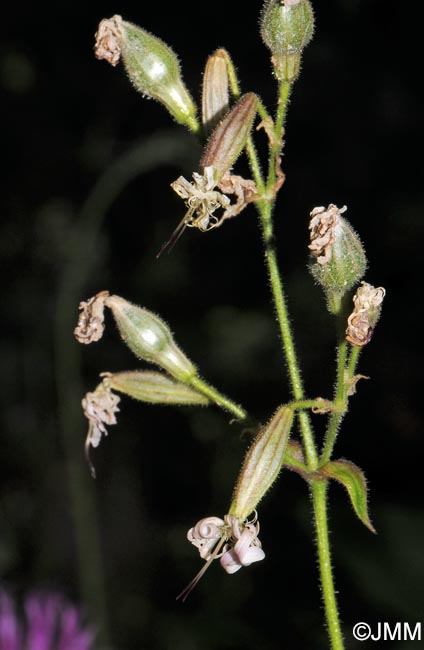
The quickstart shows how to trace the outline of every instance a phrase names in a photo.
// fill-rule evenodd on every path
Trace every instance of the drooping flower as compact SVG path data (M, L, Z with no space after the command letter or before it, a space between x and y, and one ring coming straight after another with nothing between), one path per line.
M61 595L36 592L29 594L23 604L22 612L19 612L14 601L6 591L0 589L0 650L93 650L94 631L83 624L81 612Z
M105 425L113 425L117 423L116 414L119 410L118 405L120 401L120 397L112 392L109 386L102 382L98 386L94 392L88 392L82 400L82 405L84 413L89 423L89 428L85 445L85 452L93 477L95 477L95 471L89 457L90 446L95 447L99 446L102 435L107 435L107 430Z
M261 543L258 537L259 531L259 524L256 517L251 521L247 520L243 521L234 515L226 514L223 519L215 516L207 517L201 520L187 532L187 538L199 551L200 556L205 560L205 564L195 577L178 597L184 601L197 584L205 572L214 560L219 558L222 568L229 574L233 574L243 567L248 566L265 558L265 554L261 547Z

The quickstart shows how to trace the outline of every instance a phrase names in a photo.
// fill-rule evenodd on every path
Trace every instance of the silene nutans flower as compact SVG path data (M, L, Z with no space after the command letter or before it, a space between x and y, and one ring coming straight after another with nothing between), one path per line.
M188 531L187 536L188 541L198 548L200 556L205 560L205 564L195 577L179 595L177 599L185 600L198 583L201 578L214 560L219 559L222 567L228 574L233 574L243 567L248 566L265 558L265 554L261 547L261 543L258 537L259 531L259 524L256 519L256 514L251 521L243 521L232 515L228 514L222 519L215 516L206 517L201 520L192 528Z
M346 332L346 339L351 345L362 347L370 342L375 326L381 315L382 303L386 293L385 289L381 287L376 288L365 282L361 282L361 285L356 292L353 298L354 308L348 319L348 326Z
M130 80L136 89L146 97L155 99L164 105L176 121L187 126L194 131L198 130L195 105L182 80L179 62L177 57L170 47L160 39L137 26L122 19L118 14L111 18L102 20L99 25L95 38L95 56L99 59L106 59L113 67L117 65L121 57Z
M171 184L172 189L184 200L187 210L183 218L170 238L160 250L159 256L167 247L170 251L186 227L193 227L205 232L221 225L224 221L237 215L257 196L257 189L254 182L231 173L231 168L243 150L251 131L257 110L257 96L253 93L246 93L225 116L214 130L207 144L200 162L200 173L194 171L191 182L182 176ZM235 196L235 203L231 202L229 196ZM215 214L217 210L223 210L219 216Z
M359 237L343 215L348 210L346 206L339 208L335 204L331 204L326 208L322 206L314 208L310 214L311 219L309 224L310 236L310 243L308 247L311 254L311 260L309 268L316 281L323 287L327 300L328 308L331 313L338 313L343 296L363 277L367 264L365 253Z
M85 451L92 475L96 475L89 456L90 448L99 446L102 436L107 435L107 426L115 425L120 397L113 392L114 390L144 402L155 404L194 405L208 405L210 400L188 385L197 373L197 369L176 344L169 328L160 317L150 312L106 291L102 291L91 299L80 303L80 312L78 324L74 331L76 339L84 345L101 339L104 329L104 310L106 306L111 310L122 337L127 345L138 358L157 365L169 373L170 377L161 373L149 371L134 371L115 373L102 373L103 380L93 392L88 392L82 400L83 411L89 423L88 433L85 444Z
M137 357L151 363L158 365L176 379L184 382L195 376L197 371L195 367L182 351L176 344L168 326L160 317L145 309L137 306L116 295L110 295L106 290L87 301L80 303L80 314L78 324L74 331L76 339L81 343L87 344L100 339L104 329L104 308L108 307L112 313L121 335L125 343Z
M235 488L233 500L229 512L223 519L216 517L207 517L201 520L188 531L187 538L199 551L200 556L205 560L206 564L179 597L185 599L198 582L212 562L219 557L221 566L227 573L232 574L241 568L266 558L259 539L259 524L257 520L256 509L257 505L275 481L283 465L284 455L290 435L294 416L293 408L282 406L276 412L268 424L260 430L248 451Z

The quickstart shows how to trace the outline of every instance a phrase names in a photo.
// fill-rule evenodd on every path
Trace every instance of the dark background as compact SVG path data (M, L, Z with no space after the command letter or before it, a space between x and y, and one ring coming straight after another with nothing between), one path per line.
M220 44L231 51L244 89L259 92L271 112L275 107L275 85L257 27L261 2L170 3L63 2L51 11L31 3L9 7L3 22L0 69L7 118L3 122L3 179L0 247L3 282L1 360L0 580L18 595L40 586L63 591L87 608L89 620L99 626L99 643L123 650L262 650L327 648L318 586L310 505L305 483L286 471L260 507L261 536L268 559L231 577L214 565L186 603L175 602L175 596L202 565L197 553L185 540L185 531L204 515L225 513L248 438L217 409L192 410L152 407L123 399L119 421L94 455L99 479L91 481L83 457L85 426L80 409L81 395L95 387L99 372L140 367L120 340L110 321L103 341L82 350L72 337L79 301L105 288L160 313L171 325L178 342L210 381L264 421L289 395L262 258L262 247L253 207L212 234L186 232L172 253L155 260L155 254L182 216L183 205L168 187L172 180L195 169L201 151L189 134L172 122L159 104L143 100L130 86L120 66L115 70L92 56L93 34L100 19L117 13L162 37L181 57L185 81L198 101L202 70L208 54ZM308 212L316 205L347 204L349 217L366 246L369 262L367 281L387 288L384 314L373 340L361 359L359 371L372 378L359 384L335 452L357 463L368 475L371 514L379 536L373 537L355 517L340 486L331 488L331 525L337 583L348 648L355 648L350 629L357 620L424 622L424 527L422 501L423 444L418 386L421 382L420 353L421 255L423 197L419 185L419 128L421 124L414 64L418 27L409 5L372 0L315 1L316 35L304 55L303 70L291 100L283 165L287 178L276 211L280 263L286 279L293 325L308 395L330 395L334 374L334 325L306 268Z

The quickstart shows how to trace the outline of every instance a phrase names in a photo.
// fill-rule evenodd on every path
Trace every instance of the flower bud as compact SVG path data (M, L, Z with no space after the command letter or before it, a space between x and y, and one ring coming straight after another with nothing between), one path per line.
M127 345L137 357L162 367L178 380L186 382L196 375L196 368L175 343L169 328L159 317L144 309L130 303L117 295L107 297L106 304L112 312L123 339Z
M147 371L129 371L111 374L107 373L102 374L105 378L103 383L114 390L123 393L140 401L155 404L194 405L208 405L210 400L185 384L177 382L170 378L160 373Z
M381 306L386 292L383 287L376 288L366 282L362 282L353 298L354 308L348 319L348 327L346 331L346 340L354 346L364 346L370 342L375 326L381 314Z
M210 133L228 111L229 105L229 81L227 67L228 53L222 49L218 49L209 57L205 68L203 80L202 105L202 121L206 134Z
M302 51L312 38L314 26L313 10L309 0L269 0L264 7L261 19L261 35L265 44L270 50L272 55L271 59L277 79L282 82L291 82L295 81L299 73Z
M204 151L200 164L201 171L203 172L211 166L214 170L214 176L215 184L218 184L226 172L229 171L243 150L245 146L251 130L257 109L257 96L253 93L246 93L223 119L213 132Z
M198 124L196 118L196 111L193 101L184 84L181 77L178 59L172 49L161 40L146 31L131 23L122 20L118 14L109 19L101 20L96 36L95 53L97 58L106 60L115 66L121 55L128 75L135 88L145 96L155 99L164 105L177 122L184 124L194 131L198 131Z
M309 268L316 281L322 285L326 294L329 311L335 314L339 312L342 297L364 276L367 262L364 250L358 236L345 218L341 216L346 210L346 206L340 209L331 203L327 209L320 207L314 208L310 214L311 218L309 226L311 242L309 246L312 258Z
M283 464L284 454L291 430L294 414L293 409L287 406L281 406L274 415L268 424L260 430L247 454L236 486L233 500L230 510L230 515L233 515L243 521L254 511L257 505L276 479Z

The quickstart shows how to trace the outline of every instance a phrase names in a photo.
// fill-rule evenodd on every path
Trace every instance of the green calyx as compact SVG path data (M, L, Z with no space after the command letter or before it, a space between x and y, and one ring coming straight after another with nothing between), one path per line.
M183 382L188 381L196 375L196 368L176 344L169 328L164 321L150 311L132 304L118 296L112 295L107 298L106 304L111 310L122 337L126 344L137 357L160 366L176 379Z
M329 312L336 314L340 311L342 299L347 292L363 278L367 264L365 252L358 236L347 220L340 215L346 208L339 209L332 204L326 208L315 208L311 213L311 221L309 227L311 234L311 242L309 246L311 253L311 260L309 268L314 278L323 288L326 295Z
M194 125L197 125L195 106L182 80L178 59L172 49L161 40L144 30L123 20L122 56L127 73L131 81L138 91L145 95L162 102L177 122L185 124L195 131Z
M302 51L311 40L314 28L314 20L312 7L309 0L270 0L263 9L261 20L261 35L264 42L271 52L275 75L282 82L293 82L299 74Z

